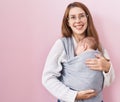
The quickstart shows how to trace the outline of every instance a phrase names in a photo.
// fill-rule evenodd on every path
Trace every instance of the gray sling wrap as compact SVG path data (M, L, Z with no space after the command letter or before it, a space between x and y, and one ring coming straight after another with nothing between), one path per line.
M74 52L74 48L73 41L72 37L65 38L65 37L61 39L63 43L64 48L67 56L67 61L62 63L63 69L61 73L62 74L60 78L58 79L60 80L67 86L73 90L81 91L83 90L92 89L96 91L97 92L97 96L94 97L86 100L82 100L76 101L74 102L101 102L103 100L102 97L102 92L104 79L103 74L101 71L90 70L86 65L85 63L86 59L93 58L95 58L95 54L100 52L97 50L86 51L81 54L78 56L73 56L75 55ZM61 100L60 102L65 102Z

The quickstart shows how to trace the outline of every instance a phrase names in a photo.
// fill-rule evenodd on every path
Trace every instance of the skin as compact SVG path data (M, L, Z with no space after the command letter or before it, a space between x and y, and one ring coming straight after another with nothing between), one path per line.
M85 14L84 10L78 7L75 7L70 9L68 22L69 26L72 30L73 31L73 35L77 43L79 43L79 41L81 41L84 37L85 39L85 31L87 27L87 16L82 16L80 15L85 15ZM98 70L103 71L107 73L109 71L110 65L109 61L107 61L104 57L100 55L96 55L96 58L91 59L87 59L86 64L90 69L94 70ZM77 93L76 100L87 99L91 98L97 95L97 94L94 90L90 89L90 90L81 91Z
M86 48L85 44L84 44L80 42L77 46L75 50L75 54L78 56L79 55L86 50Z
M69 26L72 30L73 31L73 35L75 38L77 42L78 42L85 37L85 35L84 31L86 30L87 26L87 17L81 18L80 19L80 15L86 14L85 13L81 8L75 7L73 9L72 7L69 13L69 18L68 22ZM72 19L73 17L77 19Z
M80 41L77 45L75 52L76 55L79 55L83 52L87 50L88 51L89 50L93 50L88 43L84 41Z

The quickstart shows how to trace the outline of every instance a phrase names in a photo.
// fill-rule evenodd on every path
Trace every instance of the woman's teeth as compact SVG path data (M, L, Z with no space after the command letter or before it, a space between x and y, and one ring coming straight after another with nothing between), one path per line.
M79 25L75 26L75 28L80 29L84 26L82 25Z

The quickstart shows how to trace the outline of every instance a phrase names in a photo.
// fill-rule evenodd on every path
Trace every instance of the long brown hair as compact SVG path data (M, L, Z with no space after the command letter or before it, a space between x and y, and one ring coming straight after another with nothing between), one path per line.
M62 36L65 37L71 37L73 33L71 28L70 28L68 24L68 20L69 12L71 8L78 7L84 10L87 16L88 16L87 19L88 24L87 28L85 32L86 36L91 36L95 38L98 45L98 49L101 53L102 51L102 49L100 44L99 39L97 32L93 23L92 17L89 10L88 9L83 3L77 2L72 2L74 3L70 3L67 7L63 17L62 26L61 30L62 32Z

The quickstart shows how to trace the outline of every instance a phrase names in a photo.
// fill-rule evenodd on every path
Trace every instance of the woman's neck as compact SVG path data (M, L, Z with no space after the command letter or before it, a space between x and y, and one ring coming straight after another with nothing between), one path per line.
M85 39L85 34L80 35L78 34L73 34L74 37L77 43L83 39L84 37Z

